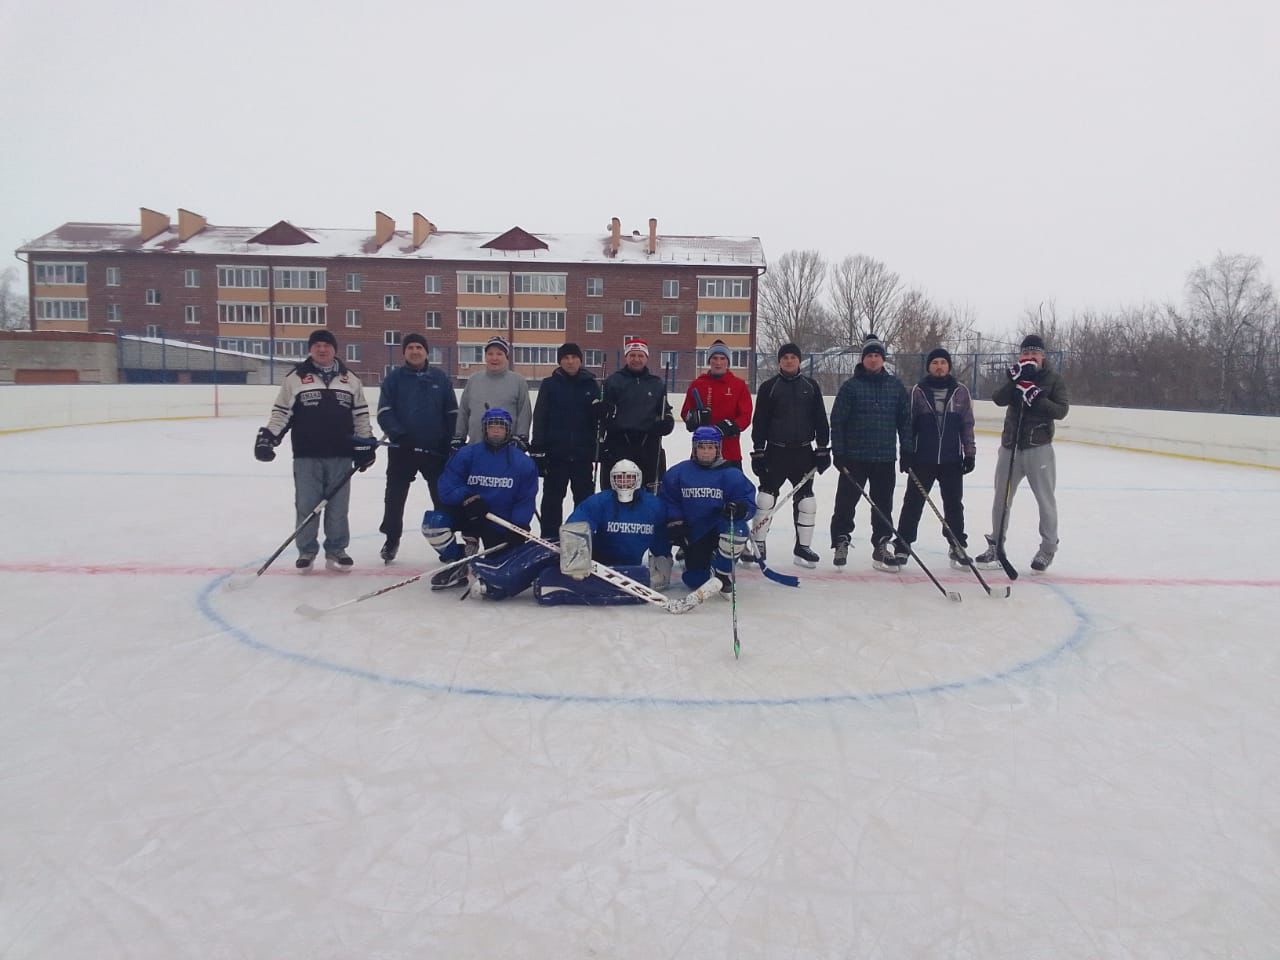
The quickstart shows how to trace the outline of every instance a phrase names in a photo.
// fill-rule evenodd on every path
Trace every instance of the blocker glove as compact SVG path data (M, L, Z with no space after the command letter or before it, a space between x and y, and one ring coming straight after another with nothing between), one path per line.
M827 447L820 447L815 450L814 465L820 475L832 466L831 450Z
M745 518L748 511L748 504L743 501L730 500L725 502L722 507L722 515L727 519L732 521Z
M257 433L254 451L255 458L262 462L269 462L274 460L276 456L274 448L281 441L265 427L261 427Z
M466 520L473 521L482 519L490 510L489 506L483 497L478 494L472 494L464 499L461 505L461 513Z
M1039 386L1032 381L1023 379L1025 380L1018 380L1015 385L1017 390L1021 393L1022 398L1026 406L1030 407L1038 396L1043 392Z
M666 530L668 541L674 545L683 547L687 546L691 530L689 524L683 520L669 520L666 525Z
M962 474L970 474L975 468L975 457L971 456L965 456L962 461Z

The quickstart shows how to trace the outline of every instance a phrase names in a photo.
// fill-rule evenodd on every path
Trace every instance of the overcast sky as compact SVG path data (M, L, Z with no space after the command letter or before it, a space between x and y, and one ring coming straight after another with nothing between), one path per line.
M214 223L264 226L283 218L302 226L370 228L377 208L407 228L416 209L443 229L599 233L616 214L629 232L657 216L660 232L759 236L770 260L793 248L816 248L831 260L859 252L877 257L940 302L969 305L988 334L1013 329L1023 310L1053 298L1060 313L1180 298L1186 272L1220 250L1260 255L1272 280L1280 280L1280 16L1276 0L919 3L915 2L526 2L33 2L0 0L0 245L9 250L69 220L135 222L139 207L195 210Z

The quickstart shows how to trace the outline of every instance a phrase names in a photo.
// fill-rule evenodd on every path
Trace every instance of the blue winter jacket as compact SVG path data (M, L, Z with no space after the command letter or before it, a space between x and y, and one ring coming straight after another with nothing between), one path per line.
M593 556L596 561L611 566L640 564L647 549L655 556L670 555L670 546L666 537L667 507L661 498L644 490L638 490L630 503L620 503L613 491L603 491L588 498L574 509L566 522L587 522L593 532Z
M666 472L661 487L661 496L667 506L668 520L684 520L690 525L690 539L697 540L719 526L723 520L722 509L727 501L741 501L747 504L746 520L756 513L755 488L742 471L721 459L711 466L704 466L691 459L675 465Z
M438 483L442 505L456 509L469 495L478 494L483 497L492 513L527 529L533 516L538 485L538 473L534 462L512 442L496 450L481 441L465 446L448 461Z
M458 402L448 376L440 369L426 366L420 371L405 364L390 372L381 384L377 421L392 442L434 452L447 456L456 421Z

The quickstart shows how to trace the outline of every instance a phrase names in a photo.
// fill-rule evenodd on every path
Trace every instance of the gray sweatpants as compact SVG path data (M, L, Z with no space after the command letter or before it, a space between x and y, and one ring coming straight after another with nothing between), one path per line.
M326 494L335 487L352 467L352 461L350 457L310 458L295 458L293 462L295 493L296 524L301 524ZM350 486L349 480L336 492L332 494L323 512L325 538L324 549L326 557L339 550L345 550L350 540L348 517ZM316 556L319 550L318 543L319 518L312 518L297 535L296 544L300 556Z
M1013 451L1000 446L995 472L995 492L992 511L992 532L987 538L994 542L1003 524L1006 531L1014 497L1022 480L1027 480L1037 503L1039 514L1040 551L1052 557L1058 548L1058 518L1055 493L1056 481L1056 461L1053 444L1017 450L1017 456L1013 460L1013 471L1011 484L1009 472ZM1006 511L1005 492L1009 484L1009 503Z

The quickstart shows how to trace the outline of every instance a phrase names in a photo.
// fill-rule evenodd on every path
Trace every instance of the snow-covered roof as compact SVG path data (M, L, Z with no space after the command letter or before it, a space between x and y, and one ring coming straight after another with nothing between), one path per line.
M416 250L410 231L396 231L386 243L376 248L373 234L357 229L299 228L316 242L285 246L248 242L263 232L261 227L209 226L183 242L174 226L143 242L137 225L70 222L19 248L18 253L184 253L217 256L323 259L340 258L457 261L494 264L522 261L550 264L608 263L699 264L757 267L766 266L759 237L658 236L656 255L646 254L648 235L623 234L616 257L608 256L609 232L597 234L532 234L547 245L547 249L507 251L484 248L486 244L505 231L479 232L436 231Z

